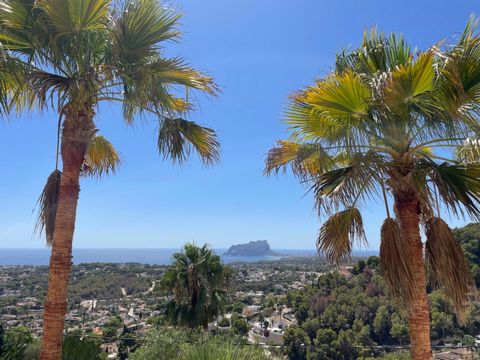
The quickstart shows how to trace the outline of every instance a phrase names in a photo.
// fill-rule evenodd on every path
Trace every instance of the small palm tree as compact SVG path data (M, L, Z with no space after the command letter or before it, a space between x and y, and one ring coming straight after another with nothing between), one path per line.
M480 218L480 164L476 161L479 147L476 139L480 129L477 119L480 109L480 38L476 35L477 21L472 19L457 44L440 49L437 45L423 52L413 50L401 36L385 36L374 29L365 33L360 49L339 52L333 73L292 96L287 115L292 133L291 140L279 142L268 154L266 161L266 173L279 172L289 166L300 181L309 183L319 211L328 217L321 227L317 242L318 249L331 261L339 263L349 258L353 244L366 242L360 208L378 195L385 203L386 219L381 228L380 258L385 278L393 294L400 298L408 313L412 359L432 359L431 353L425 267L426 262L435 281L444 286L461 317L472 282L467 262L449 227L441 218L442 208L456 214ZM419 227L426 229L425 259ZM387 202L393 198L393 213Z
M190 244L185 244L183 252L174 254L174 263L166 272L162 281L162 287L174 295L167 308L167 313L173 322L187 325L191 327L203 326L204 330L208 328L208 323L221 313L226 300L226 288L229 278L230 270L222 264L221 259L206 245L200 247Z
M183 117L194 107L188 97L188 89L195 89L208 94L216 94L216 87L211 77L201 74L179 58L168 58L163 55L163 44L167 41L177 41L180 35L177 27L180 14L154 0L128 0L119 2L108 0L0 0L0 98L0 110L3 115L10 111L36 108L56 110L59 116L59 155L62 161L62 171L57 169L52 173L41 197L40 228L45 229L47 240L52 246L48 292L45 304L42 359L60 360L65 316L67 306L67 291L78 196L80 191L79 180L82 174L99 175L114 171L119 161L118 153L105 138L99 136L95 120L96 110L100 102L120 102L123 107L123 118L128 125L140 116L153 119L158 123L158 149L163 156L177 162L184 162L192 150L196 151L204 163L209 164L219 160L219 144L213 130L201 126Z

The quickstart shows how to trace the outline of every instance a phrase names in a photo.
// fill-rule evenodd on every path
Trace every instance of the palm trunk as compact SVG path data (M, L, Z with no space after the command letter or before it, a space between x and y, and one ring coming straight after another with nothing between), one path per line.
M79 110L68 107L65 113L65 119L62 134L61 154L63 163L63 170L60 185L50 261L48 290L44 308L43 339L40 360L60 360L62 356L62 347L64 327L64 318L66 314L67 305L68 282L71 269L72 247L77 205L80 188L79 183L80 173L84 158L89 142L95 131L94 125L92 121L93 111L83 109Z
M401 198L395 198L395 205L400 224L406 240L406 246L410 247L412 251L412 257L411 262L414 275L414 294L412 302L409 307L409 327L411 350L411 355L413 360L431 360L432 356L430 340L430 326L426 287L426 277L423 258L423 248L420 235L419 222L419 205L415 195L405 196Z

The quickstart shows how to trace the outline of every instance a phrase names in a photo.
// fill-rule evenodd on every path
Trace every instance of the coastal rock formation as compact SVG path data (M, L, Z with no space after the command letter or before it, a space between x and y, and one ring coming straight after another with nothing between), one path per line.
M224 255L233 256L278 256L278 254L271 250L270 246L266 240L259 240L257 241L251 241L246 244L240 244L231 246L228 250Z

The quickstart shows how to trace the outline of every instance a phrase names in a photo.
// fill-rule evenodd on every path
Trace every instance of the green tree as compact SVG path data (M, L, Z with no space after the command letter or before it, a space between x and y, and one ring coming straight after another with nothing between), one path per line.
M249 333L250 327L247 320L240 318L236 319L232 322L232 327L231 329L233 333L241 336L245 336Z
M406 322L396 313L394 313L391 318L391 324L390 333L391 337L395 339L402 345L408 338L408 326Z
M135 118L141 116L154 119L158 124L158 147L161 154L178 162L184 162L193 148L205 163L215 162L219 157L218 144L214 131L184 118L192 108L187 91L184 99L177 88L196 89L211 94L217 91L211 78L196 71L179 58L164 57L163 44L167 41L175 41L179 39L178 22L181 15L156 0L54 0L50 1L4 0L0 7L0 107L3 111L29 109L34 107L54 109L59 115L59 155L62 161L62 171L56 168L49 178L41 198L40 227L45 229L48 244L52 245L48 293L45 301L42 360L59 360L67 305L67 290L71 264L72 245L81 174L98 176L115 170L119 161L118 155L111 143L97 134L96 113L100 102L119 103L123 105L123 117L127 124L132 124Z
M347 330L342 330L339 332L337 340L334 342L337 352L340 356L339 358L346 360L353 360L357 359L358 352L357 351L355 341L355 335L351 329Z
M378 308L374 320L374 331L380 343L386 342L389 338L391 322L390 321L390 315L386 306L384 304Z
M363 325L357 333L356 331L356 341L358 345L369 346L375 345L372 339L371 338L371 329L369 325Z
M431 314L431 326L433 331L436 338L440 338L445 341L445 336L451 334L454 326L454 320L452 314L448 314L442 311L440 311L434 308Z
M477 34L477 20L471 20L457 43L441 49L436 47L420 52L414 51L402 36L381 34L375 30L365 33L360 48L338 53L333 73L292 95L286 119L291 127L291 139L279 141L266 158L266 174L277 173L289 166L295 175L312 190L318 208L327 218L321 227L316 246L331 262L342 263L350 257L353 244L366 242L360 208L367 206L371 198L378 196L385 202L386 219L381 228L380 259L383 273L391 291L408 309L412 359L432 359L424 257L420 229L426 229L426 258L436 278L445 288L460 314L465 308L467 294L472 284L467 260L448 226L441 218L441 208L454 214L465 213L475 218L480 217L480 169L477 138L480 134L477 116L480 106L480 38Z
M462 340L462 345L465 346L476 346L476 341L474 337L470 335L465 335Z
M294 360L306 360L307 350L310 344L310 340L306 332L302 328L298 327L290 327L285 330L284 335L284 351L285 355L287 355L289 359Z
M174 254L174 264L167 269L161 283L162 287L174 295L167 308L167 313L173 323L185 324L191 327L202 326L207 330L209 322L222 312L226 299L226 289L230 270L223 265L219 257L206 245L200 247L190 244L185 244L183 252Z
M99 344L96 343L87 339L81 339L77 337L67 336L63 343L62 360L101 360L101 355L102 353Z
M318 330L322 327L318 318L308 318L302 325L303 330L306 332L312 341L317 335Z
M28 347L33 341L33 337L30 332L28 328L24 326L17 326L5 332L4 341L2 360L23 360L25 352Z
M335 345L334 343L337 338L337 334L334 330L330 329L318 329L314 342L314 346L310 349L307 355L307 360L315 360L330 359L334 359L336 355Z
M106 338L115 338L119 329L123 323L122 319L120 317L116 316L110 319L105 325L103 329L103 336Z
M244 306L244 304L239 302L238 302L234 304L232 310L234 312L240 314L242 313Z

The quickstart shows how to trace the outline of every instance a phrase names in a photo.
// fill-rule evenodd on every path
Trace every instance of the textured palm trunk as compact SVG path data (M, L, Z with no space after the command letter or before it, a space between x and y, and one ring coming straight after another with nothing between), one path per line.
M428 360L432 359L430 339L430 327L429 312L426 288L426 277L423 256L423 248L420 235L419 222L419 205L415 195L411 194L406 196L403 194L402 198L395 197L395 206L402 230L405 236L406 246L410 247L412 255L411 263L414 274L414 294L408 317L411 349L411 355L413 360Z
M80 190L79 181L81 168L89 142L95 131L94 125L92 121L93 113L90 108L78 110L68 107L65 112L65 119L62 134L61 154L63 165L63 170L60 185L50 261L48 290L44 308L43 333L43 339L40 360L61 360L64 325L64 320L67 309L68 282L72 263L72 245L75 223L78 198Z

